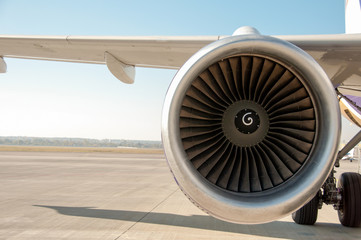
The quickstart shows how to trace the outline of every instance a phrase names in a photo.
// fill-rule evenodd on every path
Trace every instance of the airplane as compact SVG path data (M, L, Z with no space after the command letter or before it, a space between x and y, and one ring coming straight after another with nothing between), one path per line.
M340 223L349 227L359 227L361 222L361 175L356 173L343 173L337 185L334 176L334 167L339 166L341 158L361 141L361 131L338 152L341 113L355 124L361 126L360 108L361 104L361 58L361 22L360 0L347 0L346 5L346 34L332 35L270 36L261 35L254 27L240 27L231 36L185 37L95 37L73 36L14 36L0 35L0 72L6 73L5 58L16 58L72 62L106 64L110 72L122 82L129 84L134 83L136 67L178 69L166 95L162 115L162 141L168 164L177 184L191 202L210 215L226 221L244 224L257 224L273 221L290 214L296 223L311 225L315 223L322 204L332 204L338 212Z

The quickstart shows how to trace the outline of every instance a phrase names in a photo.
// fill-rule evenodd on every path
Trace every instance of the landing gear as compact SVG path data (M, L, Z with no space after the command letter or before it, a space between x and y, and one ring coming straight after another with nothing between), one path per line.
M342 200L340 205L338 209L338 213L339 219L342 225L349 227L359 227L361 223L361 174L348 172L342 174L339 182L339 188L341 191Z
M333 175L334 171L333 170L321 189L311 201L295 212L292 215L294 222L304 225L312 225L317 221L318 209L321 209L323 203L328 204L333 204L334 209L338 211L339 220L342 225L349 227L359 227L361 224L361 175L357 173L351 172L343 173L341 176L336 188L336 181Z
M312 225L316 222L318 214L319 205L320 199L320 192L316 194L316 195L313 199L301 208L292 214L292 217L295 223L296 222L297 224L306 225Z
M336 188L336 181L333 175L334 171L333 170L322 187L322 191L320 190L313 199L301 208L292 214L292 218L295 223L306 225L312 225L316 223L318 209L321 209L322 203L333 204L334 209L338 211L338 217L342 225L349 227L359 227L361 224L361 175L357 173L351 172L343 173L341 176Z
M335 208L338 212L339 219L342 225L349 227L359 227L361 224L361 175L357 173L352 172L342 173L338 186L339 196L340 200L334 205ZM361 129L345 146L339 153L337 157L335 166L339 165L339 160L344 156L361 141Z
M328 204L326 205L333 204L334 209L338 211L339 220L342 225L349 227L359 227L361 224L361 175L354 172L347 172L342 174L339 181L338 186L336 186L336 180L334 176L335 172L333 168L330 174L323 185L321 189L313 199L299 210L292 214L292 218L296 223L306 225L313 225L317 219L317 210L321 208L323 203ZM345 146L338 154L334 166L339 168L340 164L340 160L353 148L361 141L361 129Z

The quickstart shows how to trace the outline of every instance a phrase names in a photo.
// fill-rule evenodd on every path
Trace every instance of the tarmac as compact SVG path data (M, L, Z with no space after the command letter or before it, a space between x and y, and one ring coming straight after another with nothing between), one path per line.
M157 154L70 153L28 152L0 152L0 239L149 239L195 239L199 240L204 239L314 239L361 239L361 228L347 228L339 224L337 213L331 206L324 205L319 214L318 222L313 226L305 226L294 224L290 216L271 223L256 225L243 225L224 222L209 216L193 205L178 188L169 170L163 155ZM341 171L357 171L357 162L341 161Z

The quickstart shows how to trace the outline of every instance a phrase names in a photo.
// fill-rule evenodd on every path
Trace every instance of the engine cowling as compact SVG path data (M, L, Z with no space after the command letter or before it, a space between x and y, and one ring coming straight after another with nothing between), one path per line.
M225 38L206 46L190 58L176 74L168 90L163 108L162 125L162 139L167 161L178 184L187 197L197 206L211 215L226 221L251 224L268 222L278 219L295 211L309 201L320 188L333 167L340 135L340 116L337 99L331 83L321 67L306 53L290 43L271 37L254 34Z

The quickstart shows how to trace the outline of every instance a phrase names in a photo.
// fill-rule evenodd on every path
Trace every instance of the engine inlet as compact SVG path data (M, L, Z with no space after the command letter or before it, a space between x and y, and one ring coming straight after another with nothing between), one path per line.
M295 211L312 199L325 181L333 167L339 141L340 117L337 99L332 84L323 70L311 56L291 43L272 37L255 34L247 34L223 38L206 46L191 57L180 69L175 76L167 92L162 113L162 137L165 154L172 173L177 183L188 198L198 207L211 215L224 220L239 223L265 223L281 218Z
M205 70L196 78L188 89L182 104L180 116L180 133L183 145L190 161L200 174L209 181L217 186L230 191L247 193L263 191L278 186L294 175L303 165L311 149L315 135L316 127L316 118L313 104L307 90L299 78L285 66L269 58L258 56L241 55L224 59L212 65Z

